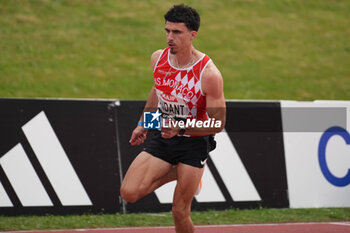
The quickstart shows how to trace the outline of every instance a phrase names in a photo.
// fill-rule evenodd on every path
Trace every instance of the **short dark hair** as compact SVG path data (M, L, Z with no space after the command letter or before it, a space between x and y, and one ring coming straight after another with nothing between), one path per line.
M200 16L197 11L193 8L186 6L183 4L179 5L174 5L164 16L165 20L171 22L180 23L184 23L189 30L199 31L200 21Z

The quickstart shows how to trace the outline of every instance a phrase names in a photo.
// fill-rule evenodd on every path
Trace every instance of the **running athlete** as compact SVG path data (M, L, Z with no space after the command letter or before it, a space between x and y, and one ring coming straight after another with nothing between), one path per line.
M163 50L156 50L151 57L151 65L153 69L155 83L151 90L145 106L145 111L160 111L163 118L168 118L172 122L188 119L202 121L213 119L222 122L220 126L199 127L201 125L192 125L184 127L179 124L170 124L157 132L145 149L135 159L130 166L122 183L120 192L123 199L129 202L134 202L166 183L176 179L177 183L174 193L172 212L177 233L194 233L194 226L190 217L191 211L191 202L199 186L208 154L215 147L212 135L221 131L225 124L226 107L223 91L223 80L220 72L209 57L193 47L192 42L196 38L200 23L200 17L196 10L190 7L182 5L175 5L165 15L165 28L168 47ZM142 127L143 116L140 117L141 123L133 131L130 141L130 145L141 145L146 138L147 130Z

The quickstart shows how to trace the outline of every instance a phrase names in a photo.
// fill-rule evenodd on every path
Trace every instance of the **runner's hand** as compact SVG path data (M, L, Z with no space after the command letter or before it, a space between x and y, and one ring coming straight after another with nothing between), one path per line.
M170 118L171 119L167 119L166 122L167 127L162 127L161 130L161 136L166 139L169 139L177 135L179 131L179 127L177 123L175 127L174 124L170 123L171 121L175 121L174 120Z
M148 131L141 126L137 126L132 133L131 137L129 141L129 142L132 146L136 145L140 145L141 144L145 141L147 132Z

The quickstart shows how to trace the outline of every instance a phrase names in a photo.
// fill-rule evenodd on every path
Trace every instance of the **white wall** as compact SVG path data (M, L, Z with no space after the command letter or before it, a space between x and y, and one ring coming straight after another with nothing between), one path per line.
M321 101L309 102L287 101L281 101L283 130L288 184L290 208L336 207L350 207L350 119L350 101ZM325 130L335 126L342 128L345 132L329 134L327 140ZM326 143L321 143L325 148L325 163L320 162L320 152L322 155L322 147L320 151L320 141L323 136ZM326 172L321 170L321 164L329 171L328 178ZM341 107L336 109L333 107Z

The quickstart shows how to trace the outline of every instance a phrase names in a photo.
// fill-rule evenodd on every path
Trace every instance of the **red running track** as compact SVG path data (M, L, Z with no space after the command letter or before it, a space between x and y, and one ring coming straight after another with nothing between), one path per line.
M273 224L258 224L228 225L219 225L197 226L195 228L195 233L264 233L350 233L350 222L329 222L325 223L307 223ZM21 232L36 233L115 233L175 233L174 227L142 227L137 228L117 228L87 229L65 230L37 231L11 231L17 233Z

